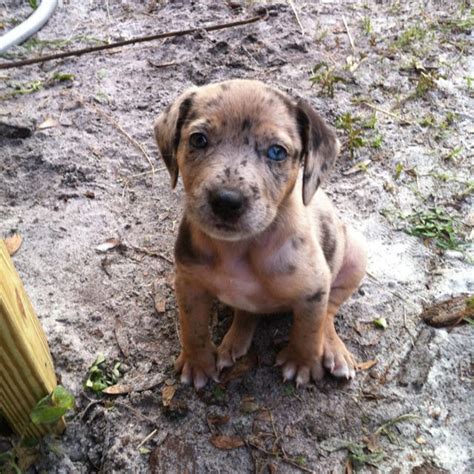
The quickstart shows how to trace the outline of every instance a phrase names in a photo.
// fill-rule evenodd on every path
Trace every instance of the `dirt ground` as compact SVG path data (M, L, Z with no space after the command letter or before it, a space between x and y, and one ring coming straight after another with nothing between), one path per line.
M24 243L13 258L48 336L59 379L76 396L76 406L63 437L46 439L30 472L67 473L108 472L196 473L274 472L335 472L460 473L473 471L472 325L464 323L448 329L435 329L421 320L422 305L474 291L474 273L472 269L474 99L473 21L471 2L293 1L299 22L290 3L247 1L113 1L63 2L35 39L10 51L2 61L171 30L231 21L260 14L266 5L268 18L252 25L159 41L22 68L0 70L0 236L20 233ZM263 319L248 357L222 376L222 384L210 384L199 393L178 383L171 366L178 352L176 305L172 289L174 241L182 207L182 186L173 192L152 135L152 120L186 87L235 77L257 78L308 100L337 129L344 148L331 178L325 186L343 218L365 234L369 242L369 273L358 293L342 308L336 322L341 335L359 361L368 363L351 384L328 379L299 390L282 382L281 371L273 366L275 354L288 337L289 315ZM99 395L83 387L90 366L101 352L110 363L121 361L126 395ZM434 226L454 226L431 239L408 235L404 230L430 226L419 215L435 208L444 213ZM0 22L5 30L32 12L27 2L0 1ZM213 331L218 342L230 323L230 309L216 305ZM118 239L113 249L101 251L96 248L110 238ZM3 437L0 446L5 452L17 441ZM373 323L385 317L385 330Z

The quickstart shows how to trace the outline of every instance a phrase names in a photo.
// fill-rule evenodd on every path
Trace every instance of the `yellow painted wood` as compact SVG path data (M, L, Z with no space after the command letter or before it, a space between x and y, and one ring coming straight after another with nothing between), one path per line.
M29 415L39 400L53 391L57 384L53 363L44 332L7 250L4 241L0 239L0 414L17 434L28 437L39 437L51 431L62 431L65 425L62 419L55 428L42 425L34 425L30 420Z

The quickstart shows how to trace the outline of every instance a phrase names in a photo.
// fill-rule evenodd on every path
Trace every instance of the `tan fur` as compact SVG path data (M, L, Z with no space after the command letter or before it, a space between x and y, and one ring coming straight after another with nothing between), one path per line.
M306 102L293 100L284 94L256 81L234 80L185 91L155 123L155 136L174 185L181 173L186 196L185 212L176 243L176 289L181 323L182 351L176 364L184 382L193 382L196 388L201 388L209 377L216 379L219 370L230 365L248 350L257 321L255 314L293 310L294 318L289 345L276 357L286 380L295 378L298 385L321 377L325 369L334 375L350 378L354 375L354 361L334 330L333 317L339 307L357 287L365 271L365 251L362 239L340 222L329 200L319 186L335 160L339 147L335 134ZM210 306L214 297L236 309L233 323L217 352L212 344L208 327ZM239 194L242 210L238 217L215 210L211 195L226 190ZM287 158L277 162L268 156L271 145L278 145L287 151ZM207 145L199 149L193 140L197 133L206 135Z

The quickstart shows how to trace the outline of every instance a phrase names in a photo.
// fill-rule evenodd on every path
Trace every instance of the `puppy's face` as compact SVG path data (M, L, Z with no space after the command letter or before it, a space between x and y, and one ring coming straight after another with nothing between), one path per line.
M187 216L200 226L203 231L214 238L225 240L239 240L253 236L265 230L274 220L279 208L294 188L301 162L305 161L304 188L303 193L305 204L311 199L323 174L327 171L337 152L337 140L321 119L304 103L294 103L289 97L257 81L233 80L188 90L159 117L155 125L155 133L162 156L171 174L173 187L181 173L186 194ZM327 155L321 158L321 150Z

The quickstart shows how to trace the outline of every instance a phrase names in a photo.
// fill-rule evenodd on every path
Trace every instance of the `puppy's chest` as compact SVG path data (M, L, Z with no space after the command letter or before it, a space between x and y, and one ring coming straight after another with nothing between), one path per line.
M204 268L200 276L200 281L207 287L208 291L225 304L246 311L256 313L267 313L288 310L290 301L297 296L298 289L295 285L293 292L293 281L301 281L295 259L284 247L274 253L270 253L265 259L253 260L247 256L236 256L220 259L218 263ZM282 274L281 271L289 268L291 272Z
M226 260L212 267L206 268L201 275L201 281L211 294L224 303L235 308L250 312L269 312L278 310L280 306L280 302L272 296L264 281L260 278L248 262L240 259Z

